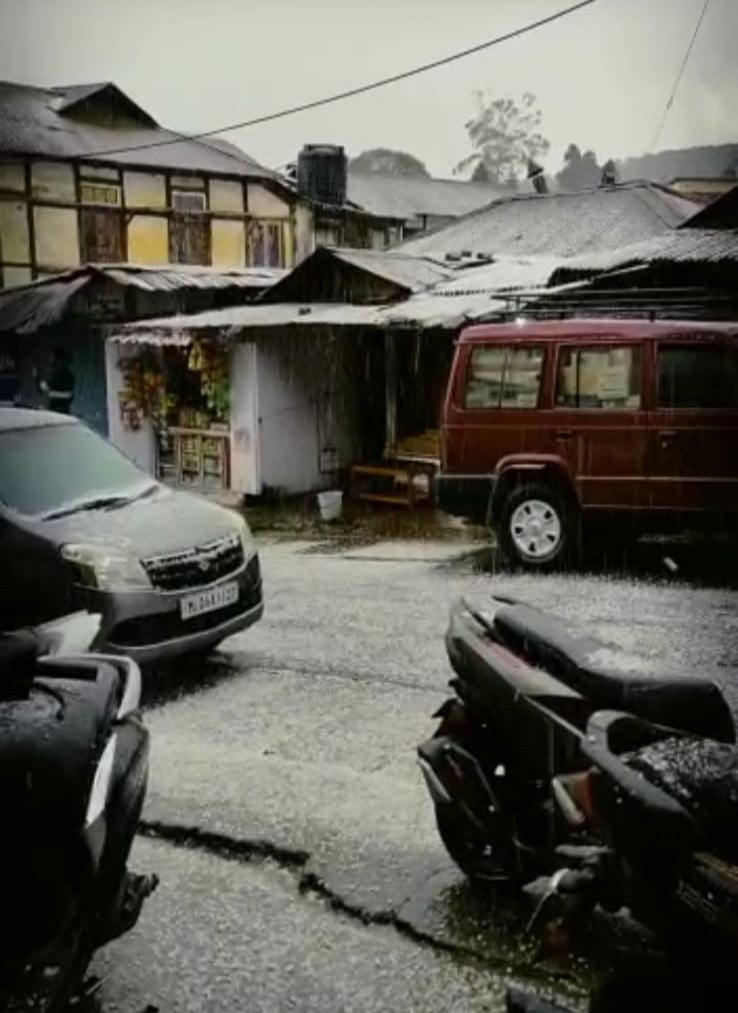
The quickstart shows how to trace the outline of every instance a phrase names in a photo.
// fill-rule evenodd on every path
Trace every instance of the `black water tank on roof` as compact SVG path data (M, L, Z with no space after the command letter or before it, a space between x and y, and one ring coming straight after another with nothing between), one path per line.
M297 187L299 195L320 203L333 206L343 206L346 201L347 177L347 163L344 147L335 145L313 145L307 144L299 153L297 171Z

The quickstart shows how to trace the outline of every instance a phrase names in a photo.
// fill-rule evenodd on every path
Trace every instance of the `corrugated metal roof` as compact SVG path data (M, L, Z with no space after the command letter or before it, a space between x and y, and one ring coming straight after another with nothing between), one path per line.
M144 123L140 126L103 126L83 121L63 113L85 97L111 86L74 86L61 90L39 88L8 82L0 82L0 151L65 158L85 158L106 163L170 168L186 171L201 171L255 178L277 178L274 174L232 144L218 139L189 140L174 132ZM139 146L163 141L174 142L151 149ZM129 147L138 149L106 155L106 151Z
M340 326L359 326L375 323L379 307L337 303L316 303L303 305L295 303L258 303L207 311L190 315L184 314L127 324L112 334L112 339L118 342L128 343L146 340L142 335L179 334L184 335L201 331L222 331L226 334L237 333L246 328L270 328L274 327L329 325Z
M237 268L222 268L194 265L164 265L160 267L152 267L129 264L97 264L86 266L90 271L105 275L119 284L135 286L148 291L169 291L186 288L198 288L206 290L234 287L262 290L269 288L288 273L286 269L263 267Z
M409 255L402 252L346 248L329 248L329 252L339 260L399 285L412 292L420 291L452 276L452 268L427 257Z
M572 258L561 264L551 281L573 276L619 270L635 264L645 264L661 262L682 263L697 262L717 264L723 262L738 263L738 229L689 229L676 230L640 243L631 244L614 250Z
M491 263L476 267L464 267L454 272L450 279L435 286L433 292L440 295L455 295L498 292L515 289L532 287L545 284L553 272L562 262L562 258L541 256L531 257L509 257L501 256L495 258Z
M227 336L235 336L248 329L266 329L297 326L370 327L378 328L403 327L456 329L465 322L483 317L507 305L488 293L443 295L427 290L390 305L375 306L340 303L314 303L308 304L286 303L262 303L237 306L189 315L181 315L127 324L113 334L114 341L136 342L147 341L146 335L157 334L185 335L202 331L221 331Z
M486 292L467 293L454 295L438 293L435 289L431 291L417 294L402 302L383 309L377 322L381 326L404 326L424 329L433 328L455 330L467 322L473 321L504 308L507 304Z
M237 288L261 290L270 287L286 272L278 269L264 268L221 269L191 265L167 265L157 268L127 264L88 265L31 283L0 290L0 332L32 333L43 327L49 326L63 317L73 296L95 279L106 278L123 287L132 287L150 292L180 291L190 289L208 290Z
M0 331L22 334L30 333L54 323L62 317L71 298L88 283L89 278L84 275L25 286L17 286L0 291Z
M476 254L543 255L562 257L614 248L653 237L676 227L699 209L698 205L658 185L647 183L630 183L607 187L602 187L578 193L526 194L502 199L449 225L400 245L396 251L439 258L468 252Z
M544 284L559 261L549 258L502 258L497 262L476 268L440 268L440 282L416 290L409 298L384 305L360 305L344 303L307 303L285 302L249 304L200 313L137 322L125 326L114 340L143 341L146 334L182 334L203 330L219 330L235 335L249 328L270 328L296 326L324 326L404 327L456 329L466 322L486 317L508 305L497 294ZM388 256L392 262L416 259L372 251L329 251L346 256L351 261L386 263ZM426 261L432 267L440 266Z
M423 216L450 217L456 218L489 204L506 192L501 188L488 184L424 177L408 177L360 171L348 169L348 199L360 207L376 215L407 220Z

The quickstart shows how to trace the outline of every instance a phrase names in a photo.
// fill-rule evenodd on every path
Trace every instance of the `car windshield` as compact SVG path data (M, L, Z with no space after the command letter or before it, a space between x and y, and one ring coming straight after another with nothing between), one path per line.
M135 498L153 483L129 460L109 443L82 425L73 423L11 430L0 433L0 501L20 513L31 516L63 513Z

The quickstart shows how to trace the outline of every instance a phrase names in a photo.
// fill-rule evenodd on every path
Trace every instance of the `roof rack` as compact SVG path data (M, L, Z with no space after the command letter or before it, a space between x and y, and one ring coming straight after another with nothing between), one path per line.
M499 294L495 298L506 303L505 307L491 313L484 319L504 321L517 317L537 319L564 319L575 316L651 319L738 320L738 297L727 293L702 288L656 289L617 289L571 288L563 287L558 290L544 290Z

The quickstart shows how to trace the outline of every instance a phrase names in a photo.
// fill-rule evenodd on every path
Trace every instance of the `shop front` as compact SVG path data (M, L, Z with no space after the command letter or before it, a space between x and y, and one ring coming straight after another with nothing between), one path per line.
M154 476L170 484L214 494L224 490L237 496L293 496L333 488L369 443L381 451L381 394L376 361L381 350L374 333L322 324L306 325L299 309L245 306L217 312L131 324L111 332L106 343L106 360L110 441Z
M176 486L212 493L231 487L232 423L230 401L230 348L218 339L203 339L189 343L120 345L114 342L109 346L116 361L109 363L109 370L115 373L115 426L111 418L111 432L114 442L159 479Z

